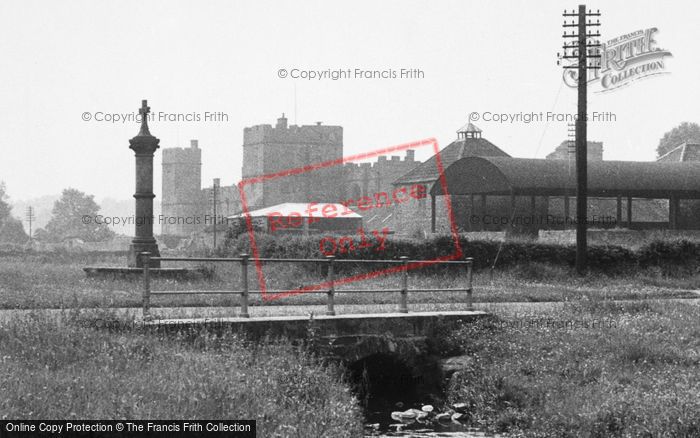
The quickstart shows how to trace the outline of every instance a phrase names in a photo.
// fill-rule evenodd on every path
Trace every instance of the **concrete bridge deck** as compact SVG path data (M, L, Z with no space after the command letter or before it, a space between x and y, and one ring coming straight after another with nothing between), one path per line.
M472 322L488 314L482 311L468 310L466 311L437 311L406 313L387 313L298 316L271 316L255 318L226 317L216 318L185 318L155 319L143 322L144 325L160 332L167 332L195 330L205 327L209 330L229 330L240 331L250 339L279 338L308 341L314 338L324 356L335 357L346 362L353 362L375 354L392 354L402 358L405 363L416 362L416 358L429 352L429 344L444 328L458 324Z
M331 316L322 314L314 315L284 315L247 318L237 317L208 317L186 318L155 318L149 321L145 321L143 325L196 325L212 323L251 325L267 323L292 323L301 322L308 323L312 317L314 321L347 321L358 322L362 320L412 320L424 318L441 318L447 320L464 320L486 315L486 312L477 310L461 311L434 311L428 312L396 313L344 314Z
M314 326L321 337L332 337L354 335L390 335L394 337L424 335L438 324L472 321L488 314L482 311L469 310L465 311L438 311L403 313L374 313L370 314L310 315L269 316L253 318L229 317L180 318L154 319L143 321L144 326L162 329L174 329L179 330L204 326L209 327L239 329L252 337L273 336L282 336L293 339L306 337L310 325Z

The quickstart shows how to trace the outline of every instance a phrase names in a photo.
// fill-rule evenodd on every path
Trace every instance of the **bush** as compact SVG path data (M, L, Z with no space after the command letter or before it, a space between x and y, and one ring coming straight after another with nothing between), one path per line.
M700 261L700 243L684 239L673 239L671 240L654 240L645 245L641 246L637 252L638 261L640 266L644 268L657 266L662 268L664 274L671 275L683 272L700 272L698 269L698 261Z
M592 270L608 274L618 274L641 268L660 267L661 271L669 275L682 272L689 273L697 272L700 259L700 242L680 240L654 240L635 250L613 245L593 245L588 248L589 266ZM465 257L474 257L475 268L488 268L495 262L497 267L509 267L532 263L543 265L570 267L575 265L575 246L541 243L530 241L514 241L500 242L489 240L469 240L462 236L459 240L459 245ZM333 255L340 259L358 259L367 260L396 259L403 256L418 260L426 260L454 254L457 249L451 236L440 235L427 239L389 237L379 252L375 245L362 248L360 239L355 237L350 244ZM256 232L256 246L260 257L298 258L321 258L325 255L320 249L320 236L277 236ZM236 256L243 252L251 253L249 237L245 234L229 235L223 249L227 255ZM353 246L354 250L348 250L347 246Z

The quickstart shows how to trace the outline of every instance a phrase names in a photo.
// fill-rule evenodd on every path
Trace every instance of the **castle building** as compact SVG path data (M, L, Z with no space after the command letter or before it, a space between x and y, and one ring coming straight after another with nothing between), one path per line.
M283 114L274 127L268 124L244 128L242 180L267 175L281 174L277 177L246 185L245 191L248 210L252 210L289 202L334 202L342 197L343 183L342 163L343 153L343 128L339 126L322 125L319 121L315 125L289 126L287 119ZM338 164L312 170L306 170L295 173L285 173L295 169L300 169L307 165L337 161Z
M165 236L187 237L193 233L201 231L218 223L226 222L223 218L240 211L240 195L237 186L221 186L214 184L207 188L202 188L201 175L201 150L198 144L198 140L191 140L190 148L167 148L163 150L162 163L162 184L161 217L157 218L157 222L161 224L161 234ZM216 186L216 197L214 192Z
M313 125L289 125L283 113L275 125L263 124L244 128L243 140L242 180L264 176L260 181L244 185L247 210L252 211L289 203L335 203L383 192L391 192L393 181L420 164L415 158L415 151L407 149L405 159L398 156L379 156L375 162L343 163L343 130L341 126L323 125L320 121ZM166 221L162 227L162 235L185 237L208 229L213 211L213 187L201 188L201 152L197 140L192 140L190 148L168 148L163 151L162 215ZM240 213L243 209L237 185L219 187L217 191L217 216L231 217ZM391 214L391 209L381 209L381 214L363 215L365 221L387 222ZM303 167L322 163L329 165L311 169Z
M192 218L196 217L201 213L203 206L201 191L201 151L198 146L198 140L192 140L189 148L169 148L163 149L162 162L162 187L161 210L162 217L161 221L161 233L167 235L185 236L196 230L198 226Z
M516 159L483 137L479 128L469 122L457 131L457 139L438 152L442 169L454 186L442 194L437 154L424 162L416 161L413 150L407 150L404 158L379 156L375 162L343 163L343 127L318 123L314 125L290 126L283 113L274 126L265 124L245 128L243 138L242 179L260 178L245 186L248 212L282 205L342 202L402 191L404 196L416 187L422 187L424 196L406 197L410 202L396 203L366 211L355 205L349 206L362 217L363 226L369 228L388 227L391 232L406 236L449 232L448 198L458 232L499 231L535 233L540 229L571 229L575 216L575 189L569 186L575 172L573 152L569 141L564 141L543 160ZM643 184L637 181L619 181L620 187L604 184L617 178L614 169L618 166L631 176L658 168L627 162L608 162L603 160L603 143L591 141L587 144L591 181L603 185L590 193L588 217L610 217L612 221L591 226L651 228L675 227L686 228L700 227L697 219L700 203L692 190L684 192L679 189L684 180L669 186L669 194L645 192L640 195L622 184ZM164 149L163 156L162 234L166 236L186 236L211 229L215 199L217 215L223 218L239 215L243 210L237 185L201 188L201 151L195 139L189 147ZM659 158L658 172L669 172L670 179L696 168L689 161L700 162L700 145L690 143L681 145ZM518 186L508 193L488 192L478 186L492 185L510 171L527 175L525 186ZM527 192L527 182L555 177L564 179L534 191ZM594 172L613 172L604 179ZM476 180L463 172L481 175Z

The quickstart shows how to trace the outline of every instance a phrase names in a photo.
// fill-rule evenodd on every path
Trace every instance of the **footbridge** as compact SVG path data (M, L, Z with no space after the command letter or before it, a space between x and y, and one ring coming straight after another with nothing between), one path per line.
M208 330L232 330L240 332L250 339L283 338L293 342L311 343L319 354L346 364L350 367L363 367L369 364L382 363L403 369L403 378L411 381L433 372L426 371L426 366L438 363L440 358L435 357L435 345L449 329L459 324L470 323L486 316L485 312L473 310L472 299L473 259L456 260L449 258L428 261L412 260L404 257L394 260L356 260L336 259L332 256L325 259L292 259L262 258L252 261L246 253L234 258L151 257L149 253L143 253L142 312L144 324L154 330L165 332L198 330L206 326ZM172 290L152 290L151 284L152 264L157 266L165 262L186 262L238 264L241 270L239 287L235 290L192 291ZM201 318L159 318L151 313L151 301L184 294L225 294L237 296L239 300L237 308L232 308L232 316ZM265 290L263 281L254 289L250 288L249 279L252 267L274 263L322 264L322 282L293 291ZM251 317L249 310L249 297L258 293L266 300L303 293L325 295L325 313L319 314ZM396 311L388 313L365 313L337 314L335 300L336 294L353 294L369 293L380 294L392 294L397 296ZM464 270L464 283L457 288L410 288L408 271L422 267L446 265ZM410 312L407 297L416 293L464 292L468 310L452 311L428 311ZM396 289L346 289L347 285L366 279L371 275L400 275L400 287ZM362 276L344 277L337 273L354 271L337 267L346 264L364 265L371 264L378 269Z

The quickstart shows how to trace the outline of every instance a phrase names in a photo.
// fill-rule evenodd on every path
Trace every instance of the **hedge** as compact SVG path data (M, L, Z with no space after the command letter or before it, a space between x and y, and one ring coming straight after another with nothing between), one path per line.
M645 244L634 250L625 247L612 245L591 245L588 249L589 267L593 270L609 273L617 273L637 268L660 267L666 272L676 272L680 269L689 272L699 272L700 258L700 242L679 239L675 240L655 240ZM575 263L576 246L522 241L469 240L461 236L459 241L464 257L473 257L476 269L491 267L495 260L498 268L520 265L533 262L572 267ZM396 259L402 256L417 260L427 260L455 253L455 245L451 236L438 236L428 239L417 239L389 237L381 250L376 250L379 242L370 238L365 244L372 243L371 247L360 248L362 242L357 238L344 240L342 246L338 246L333 254L340 259L358 259L367 260ZM276 236L260 233L255 236L259 257L300 258L321 258L325 256L320 247L321 236ZM221 255L235 256L243 252L251 252L248 234L228 237L224 246L220 251ZM330 252L331 247L327 246L325 251Z

